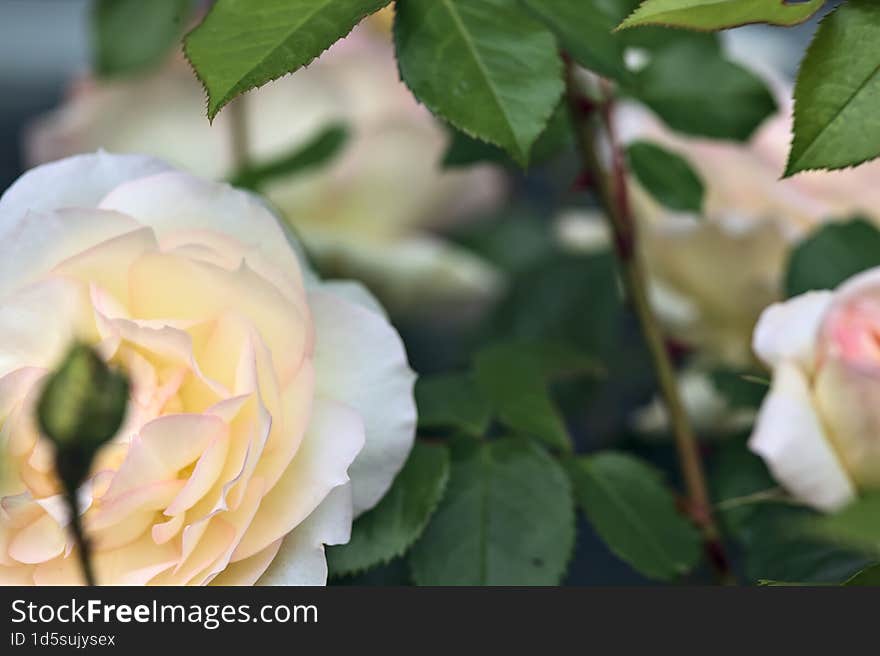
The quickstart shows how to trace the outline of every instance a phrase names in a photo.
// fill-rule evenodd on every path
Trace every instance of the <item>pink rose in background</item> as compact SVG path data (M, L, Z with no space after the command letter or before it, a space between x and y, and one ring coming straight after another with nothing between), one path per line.
M497 271L482 260L436 236L435 229L495 207L504 193L501 173L489 165L456 171L442 171L440 163L450 137L400 82L389 34L373 27L377 22L361 26L306 68L246 95L245 116L251 161L261 163L295 151L332 124L343 123L352 134L342 154L327 167L274 180L262 190L290 224L294 226L320 265L336 274L363 279L395 312L435 311L449 303L479 306L496 292L500 283ZM26 157L31 165L101 148L114 152L151 154L204 177L223 180L235 172L229 110L222 112L211 126L205 116L205 94L187 63L178 57L155 74L133 79L105 82L87 78L76 83L65 105L34 123L25 140Z
M755 352L773 371L773 384L759 415L749 446L761 456L780 483L800 500L821 510L835 510L846 504L859 491L880 489L880 348L880 269L873 269L849 280L835 291L812 292L768 308L759 321L754 338Z
M68 584L82 582L50 445L35 426L34 406L42 381L75 337L93 344L107 361L127 372L132 384L126 420L116 437L99 451L90 476L80 490L81 510L99 584L324 584L327 574L323 545L347 542L353 518L379 502L407 457L415 432L414 380L402 343L375 300L357 283L323 283L305 266L278 221L258 197L194 177L148 157L98 154L73 157L34 169L20 178L0 199L0 497L0 584Z

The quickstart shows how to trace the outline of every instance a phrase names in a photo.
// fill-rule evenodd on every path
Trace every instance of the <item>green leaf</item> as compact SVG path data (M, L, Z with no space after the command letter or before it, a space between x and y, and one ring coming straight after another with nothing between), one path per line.
M827 224L798 245L791 254L786 277L786 292L789 297L798 295L811 290L833 289L851 277L863 271L880 265L880 231L869 222L859 219L844 223Z
M500 303L492 320L497 332L520 339L567 344L595 357L600 357L613 345L623 308L619 289L615 256L607 252L587 256L564 254L552 250L511 277L510 292Z
M475 373L477 383L496 411L500 421L519 434L539 439L549 446L567 451L572 450L571 441L561 416L550 396L544 374L544 364L540 356L532 350L520 348L515 344L499 344L484 349L476 356Z
M179 42L192 4L189 0L97 0L93 6L92 25L94 45L93 66L96 73L104 78L137 73L161 64L173 46Z
M682 41L674 45L656 52L646 67L637 74L635 85L627 90L652 109L672 128L690 134L722 139L746 140L763 121L777 110L776 102L762 80L747 70L725 59L711 44L694 41Z
M654 198L664 205L674 210L701 213L704 196L704 188L702 180L693 170L687 160L652 143L641 141L630 145L628 149L629 161L633 172L639 181Z
M804 170L821 169L838 169L856 165L880 156L880 122L877 118L877 108L880 103L880 13L880 4L873 0L850 0L823 20L802 62L795 89L794 137L786 171L787 177Z
M574 507L570 485L561 466L534 443L517 439L505 439L489 443L469 441L454 450L451 474L446 494L424 534L410 553L410 564L415 582L420 585L557 585L563 576L574 545Z
M248 167L234 175L229 182L234 186L256 190L275 179L318 169L328 164L343 150L349 139L349 130L343 124L335 124L328 127L308 142L288 154L263 164Z
M509 0L408 0L396 5L395 35L400 72L407 85L430 110L470 136L502 147L521 165L527 164L533 144L546 127L563 94L562 65L553 34Z
M750 374L728 369L719 368L710 372L710 378L714 388L724 399L729 406L734 409L745 408L756 409L760 407L769 389L769 381L761 379Z
M185 37L185 52L208 93L208 118L213 119L222 107L238 95L305 66L347 33L366 16L388 5L391 0L218 0L202 23Z
M805 535L804 522L817 516L813 511L769 495L771 491L780 492L777 484L760 458L748 450L745 438L725 444L715 460L712 476L713 497L720 500L716 506L726 534L738 542L743 553L746 574L751 581L768 580L808 584L841 583L871 562L864 554Z
M645 0L638 9L634 12L620 25L620 29L644 25L663 25L683 27L705 30L719 30L751 23L767 23L777 25L790 26L804 21L817 12L824 4L826 0L814 0L798 3L787 3L782 0Z
M848 587L859 586L863 586L876 587L880 586L880 564L873 564L868 567L860 571L843 583L843 585Z
M700 559L700 536L691 523L677 512L672 494L664 484L660 472L643 462L627 454L612 452L604 452L594 456L580 458L571 462L569 469L578 503L598 533L616 555L647 577L664 580L670 580L692 570Z
M333 576L354 574L384 563L404 554L421 535L442 498L449 476L450 464L449 449L443 445L427 444L417 441L406 464L396 478L391 488L379 504L354 523L349 544L327 548L328 567Z
M837 544L844 545L875 555L880 555L880 493L875 492L863 495L835 514L819 517L811 524L811 531L818 536Z
M462 132L450 127L452 134L452 140L443 160L443 166L447 168L465 167L481 162L488 162L513 166L517 166L501 148L480 140L470 137ZM541 164L558 155L573 144L574 137L566 104L560 103L550 120L545 130L534 144L530 158L530 165Z
M585 67L601 75L620 81L628 80L631 74L625 65L623 42L612 32L632 6L632 2L610 2L606 0L520 0L521 4L527 8L556 34L562 46L572 58Z
M488 428L491 415L491 407L487 398L476 384L472 375L455 373L418 378L415 393L418 410L418 423L420 428L452 428L459 429L475 436L482 436Z

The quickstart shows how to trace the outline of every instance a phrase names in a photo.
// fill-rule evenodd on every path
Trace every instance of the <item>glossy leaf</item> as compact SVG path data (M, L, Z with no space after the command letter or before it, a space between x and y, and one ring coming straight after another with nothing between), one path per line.
M489 401L476 383L472 375L453 373L419 378L416 385L416 399L418 410L418 422L420 428L455 428L476 436L482 435L488 427L491 414L491 407Z
M532 350L520 348L515 344L499 344L485 349L478 354L475 364L475 373L477 384L489 400L496 412L500 421L519 434L535 438L556 449L571 450L571 442L565 425L550 396L544 373L544 364L540 356Z
M875 0L851 0L823 20L803 60L795 89L794 137L785 175L813 169L838 169L856 165L880 156L880 123L877 112L880 98L880 5Z
M278 178L304 173L320 168L328 164L343 150L349 139L349 131L343 124L337 124L327 127L306 143L287 154L265 163L248 167L234 175L229 182L234 186L255 190Z
M574 507L570 485L561 466L538 446L526 440L504 439L488 443L468 441L454 450L451 474L446 494L427 529L409 555L414 581L420 585L557 585L563 576L574 545Z
M238 95L305 66L351 30L361 19L389 4L390 0L218 0L200 25L185 38L185 52L208 93L208 117L212 119L222 107Z
M533 144L545 129L563 93L562 66L553 34L514 3L507 0L408 0L396 5L395 37L401 75L416 97L432 111L468 135L502 147L521 165L527 164Z
M582 457L571 463L569 468L578 502L596 530L613 552L645 576L668 581L688 572L696 565L700 557L700 536L691 523L677 512L671 491L665 486L658 471L632 456L615 452L605 452L594 456Z
M637 76L635 86L629 91L653 110L671 127L684 133L720 139L747 140L764 120L777 111L775 99L760 78L738 65L726 60L709 44L691 41L684 41L656 52L648 64Z
M572 58L585 67L601 75L620 81L627 81L631 74L624 62L624 43L613 31L633 4L631 0L609 2L608 0L519 0L524 6L547 25L558 37L560 44Z
M632 171L645 189L660 203L673 210L699 213L703 207L704 187L701 179L684 158L650 142L635 142L628 147L629 160Z
M789 298L812 290L833 289L851 277L863 271L880 265L880 231L872 224L864 220L854 220L849 222L826 225L798 245L791 254L786 277L786 291Z
M355 522L349 544L327 548L328 567L333 576L354 574L384 563L404 554L422 533L442 497L448 481L450 465L449 453L446 446L416 442L406 464L396 478L391 488L379 504Z
M811 0L807 2L789 2L785 0L645 0L619 27L624 28L646 25L665 25L707 30L718 30L753 23L764 23L789 26L805 21L824 5L825 0Z

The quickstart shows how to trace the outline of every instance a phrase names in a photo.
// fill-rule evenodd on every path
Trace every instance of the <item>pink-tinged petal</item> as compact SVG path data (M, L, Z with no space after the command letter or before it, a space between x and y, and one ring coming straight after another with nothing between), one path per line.
M314 359L316 374L316 393L318 397L339 401L355 409L363 417L366 433L366 444L350 469L356 516L375 505L385 494L407 458L415 437L416 409L413 394L415 375L409 367L403 343L395 330L383 316L326 292L316 290L308 294L317 336Z
M808 376L813 371L817 354L816 345L823 317L831 304L832 293L827 291L809 292L782 303L775 304L766 309L761 316L754 331L753 344L754 351L763 362L772 368L787 360L795 361Z
M315 372L311 362L307 360L301 368L297 376L283 391L278 414L274 416L273 430L254 474L267 481L267 488L271 489L283 474L299 448L309 424L314 396L314 384Z
M93 554L93 560L96 581L100 585L118 585L137 586L146 585L152 579L175 565L179 556L178 549L171 544L156 545L149 534L145 534L137 541L115 550Z
M263 574L276 556L282 543L281 538L261 551L247 558L230 563L226 568L210 581L211 586L253 586Z
M179 493L164 511L165 516L183 518L183 513L194 506L215 484L223 468L229 448L229 435L228 431L212 440L197 461L192 473Z
M21 402L24 397L35 388L38 383L48 374L47 370L39 367L22 367L0 377L0 417L7 417L15 405Z
M761 456L776 479L798 499L819 510L832 511L840 508L853 499L855 493L852 481L842 465L816 412L806 378L797 366L789 362L784 362L776 368L771 389L759 413L754 431L749 443L751 450Z
M0 499L0 509L3 512L0 515L4 525L13 529L20 529L31 524L41 517L44 513L41 507L37 504L33 502L33 496L26 492L12 496L6 496Z
M287 586L320 586L326 584L327 568L324 545L343 544L349 542L353 513L351 483L335 488L314 512L301 524L285 537L278 553L265 573L258 581L258 585Z
M100 316L99 326L105 335L114 334L120 339L137 346L174 364L186 367L194 374L185 381L180 391L187 409L191 411L200 411L230 396L229 390L219 382L212 379L203 372L195 358L192 335L182 328L169 325L157 326L141 321L122 319L109 319Z
M128 545L139 539L145 532L150 533L150 529L156 518L156 510L147 510L143 511L133 511L115 523L98 530L89 530L89 538L94 552L111 551Z
M17 532L9 543L8 552L12 558L22 563L35 564L50 560L62 554L65 548L66 536L64 531L54 519L49 514L43 514L39 519Z
M169 541L179 534L183 527L185 522L186 515L181 513L164 522L154 524L151 530L151 535L154 541L158 544L163 544Z
M33 168L18 179L0 198L0 235L15 226L27 210L44 212L67 207L89 208L97 207L101 200L116 187L125 182L171 170L170 166L160 160L136 155L114 155L102 152L92 154L78 155Z
M210 566L225 554L236 539L236 528L221 517L215 517L209 523L198 544L186 560L179 563L174 569L170 570L153 582L158 585L186 585L201 572Z
M223 184L211 182L180 172L169 172L149 177L141 178L120 186L107 196L100 204L102 208L116 210L134 217L139 221L154 228L161 241L169 234L183 230L206 230L220 232L259 254L261 260L293 275L292 282L302 289L299 261L290 242L275 216L258 197ZM254 261L253 266L259 267L259 263Z
M247 483L245 479L251 454L264 443L270 428L267 416L259 411L259 405L255 395L244 397L234 397L211 408L208 412L217 414L226 420L230 427L229 447L224 460L223 467L214 484L188 512L189 517L199 520L208 519L218 513L236 509ZM187 553L187 540L190 534L197 535L201 521L187 526L184 532L184 553ZM236 492L237 485L242 491Z
M273 488L262 501L253 522L233 556L234 560L246 558L260 551L295 528L312 513L333 489L348 482L347 470L364 445L364 429L362 420L356 412L342 404L316 398L313 408L311 421L304 438L292 462Z
M146 510L158 512L165 508L183 487L186 481L174 479L148 484L126 491L115 496L109 501L96 504L94 512L87 515L85 522L87 531L100 531L121 521L134 512Z
M835 294L834 301L835 306L845 305L855 300L871 299L875 301L880 300L880 267L875 267L852 277L842 284L837 290Z
M204 585L229 564L237 547L250 530L265 493L265 482L258 478L252 478L248 484L239 506L234 510L223 514L222 519L235 528L235 535L230 545L216 561L192 579L190 583L196 585Z
M134 489L147 485L176 478L179 471L196 461L212 441L227 434L228 426L218 418L208 415L181 414L164 416L147 423L132 441L126 458L116 475L104 499L106 503Z

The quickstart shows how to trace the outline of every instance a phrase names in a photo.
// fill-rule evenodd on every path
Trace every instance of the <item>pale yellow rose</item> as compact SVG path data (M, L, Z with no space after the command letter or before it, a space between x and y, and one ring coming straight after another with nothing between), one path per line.
M146 157L98 154L73 157L31 170L0 198L0 584L56 584L82 581L48 441L37 433L33 409L42 381L75 337L94 344L105 359L126 371L133 383L126 420L116 437L98 452L89 480L80 489L81 509L99 584L324 584L327 573L323 545L347 542L353 517L377 503L404 462L414 439L413 377L401 341L374 300L356 283L321 283L303 264L280 224L259 198L222 184L204 181Z
M768 308L761 317L754 334L754 351L773 372L772 386L758 416L750 447L763 458L778 481L800 500L820 510L835 510L849 502L858 491L880 490L880 345L880 269L873 269L850 279L835 291L811 292Z
M389 34L362 26L307 67L245 96L245 118L252 161L258 164L295 151L337 121L350 129L351 138L338 158L325 168L278 179L262 190L295 228L322 266L338 274L363 279L395 311L427 310L446 303L479 305L496 292L500 281L497 272L484 261L438 237L433 230L455 220L494 208L503 193L502 175L494 167L480 166L460 171L442 171L440 161L449 141L448 134L400 82ZM157 73L142 78L110 82L83 79L63 107L33 124L24 144L30 165L100 148L113 152L144 153L161 157L202 176L223 180L234 172L229 110L223 110L211 127L206 119L204 93L189 66L179 57Z
M779 90L781 114L766 122L746 144L685 137L671 133L644 109L629 106L621 111L619 123L626 142L645 138L683 156L703 179L707 193L700 217L666 210L635 183L633 197L641 229L641 244L653 281L652 297L670 335L700 349L705 356L741 367L750 364L749 336L762 309L780 298L785 265L792 246L822 222L861 215L880 223L880 164L871 164L849 171L804 174L780 181L791 139L790 103L784 100L791 91Z

